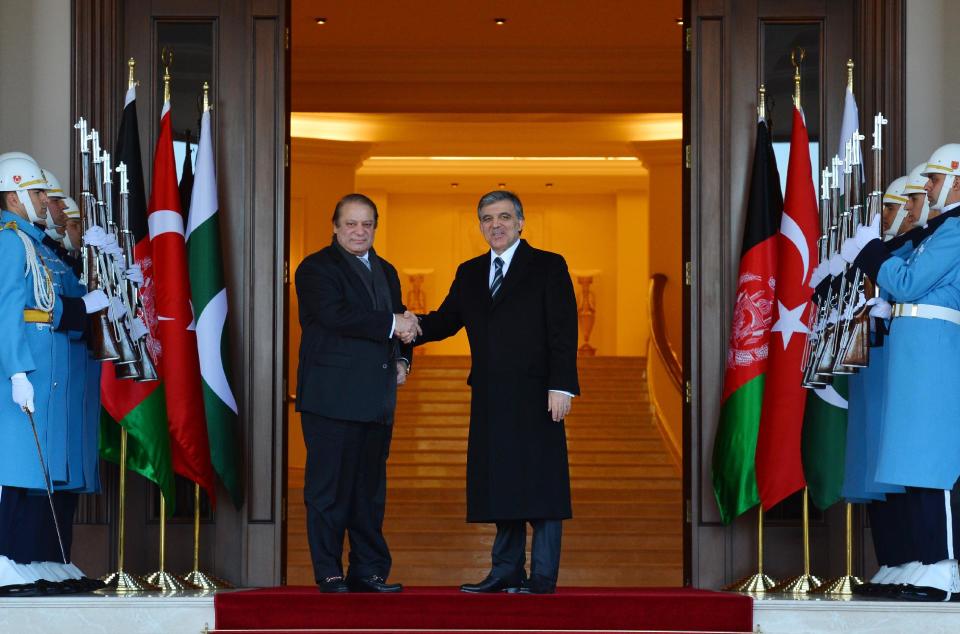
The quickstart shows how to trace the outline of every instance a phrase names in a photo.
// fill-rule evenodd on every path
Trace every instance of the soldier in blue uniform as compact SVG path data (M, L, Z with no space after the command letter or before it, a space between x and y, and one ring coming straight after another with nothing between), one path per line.
M58 384L55 371L68 365L65 329L80 316L106 306L106 296L90 294L67 303L59 295L65 286L62 272L55 264L56 256L43 242L44 233L36 224L44 224L47 182L40 167L27 156L8 156L0 159L0 302L0 330L6 334L0 349L0 385L7 383L11 399L0 398L0 585L9 587L32 582L34 589L43 587L43 580L55 581L83 576L75 567L63 560L58 539L55 555L50 555L51 545L44 537L47 525L53 523L46 495L53 476L67 482L66 384ZM45 516L36 509L46 507ZM41 466L40 455L47 472Z
M857 252L855 263L889 294L893 303L888 349L887 386L895 385L896 377L910 376L914 384L939 386L936 399L908 399L890 389L886 390L875 478L878 482L908 487L911 530L905 531L925 568L911 580L916 586L901 591L899 597L912 600L950 600L960 589L960 572L957 567L954 523L952 491L960 473L960 377L955 370L960 351L960 210L960 144L949 144L935 151L923 172L928 178L925 188L930 202L930 218L913 239L917 247L904 257L892 254L878 238L878 226L859 227L852 241Z

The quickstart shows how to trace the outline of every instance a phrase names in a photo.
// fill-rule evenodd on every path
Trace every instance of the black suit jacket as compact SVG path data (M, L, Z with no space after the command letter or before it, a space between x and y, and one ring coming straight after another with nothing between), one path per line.
M390 310L376 310L370 295L358 274L335 245L331 245L303 259L295 274L295 283L299 304L299 318L302 331L299 359L296 409L334 419L367 422L391 422L396 401L396 362L399 358L412 359L410 347L388 338L393 314L404 312L400 282L395 268L379 257L388 284L392 306ZM369 257L378 258L372 248Z
M569 474L564 424L552 421L547 409L548 389L580 394L577 372L577 308L573 286L563 257L558 254L536 249L521 240L496 298L492 300L488 289L491 257L489 252L461 264L448 294L439 309L421 318L422 337L417 337L416 344L447 338L465 327L470 344L472 397L467 470L468 521L482 522L518 519L563 519L571 517Z

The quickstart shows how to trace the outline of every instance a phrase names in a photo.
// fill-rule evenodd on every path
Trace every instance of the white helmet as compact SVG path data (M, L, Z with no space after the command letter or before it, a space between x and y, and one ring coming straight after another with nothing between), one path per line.
M897 212L893 220L887 230L883 234L885 239L895 237L898 233L900 227L907 214L905 204L908 200L903 194L904 187L908 180L908 176L901 176L890 183L882 198L882 204L893 204L898 206Z
M42 169L43 173L48 184L47 195L50 198L56 198L61 199L66 198L68 194L61 186L59 181L49 169Z
M28 194L28 190L46 190L48 185L42 170L37 163L26 155L16 156L0 157L0 192L16 192L19 199L26 209L30 222L45 224L45 219L39 216L39 211L35 207Z
M942 146L934 151L921 174L928 177L932 174L945 174L945 179L937 200L931 207L934 211L942 211L949 191L952 187L956 176L960 173L960 144L952 143Z
M75 200L71 197L68 196L63 199L66 205L64 212L68 219L72 219L81 220L81 212L79 207Z
M928 163L924 162L913 168L906 178L908 179L903 191L904 195L909 196L913 194L923 194L923 207L917 222L916 226L922 226L926 225L929 218L930 208L930 203L925 191L925 185L929 179L925 174Z

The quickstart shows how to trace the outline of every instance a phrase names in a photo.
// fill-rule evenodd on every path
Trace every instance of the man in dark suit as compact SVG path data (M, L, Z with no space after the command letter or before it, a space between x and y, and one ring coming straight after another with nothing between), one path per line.
M412 353L409 344L416 330L416 317L406 312L401 299L401 286L395 268L376 254L372 247L378 217L375 204L362 194L349 194L339 201L333 215L334 238L331 245L305 258L296 271L295 279L302 332L298 372L297 400L307 452L304 488L309 543L316 581L323 592L399 592L403 586L386 583L392 559L382 532L386 495L386 463L390 444L397 386L405 381ZM345 578L342 567L344 532L350 539L349 569ZM400 337L408 343L401 346L394 337Z
M554 593L557 580L563 520L572 517L564 418L570 409L571 398L579 392L576 363L577 309L572 283L563 256L536 249L520 238L524 220L522 204L516 194L498 189L483 196L477 206L481 232L492 250L459 266L449 293L438 310L421 317L418 344L448 337L466 327L472 358L470 378L472 396L467 465L467 522L496 522L497 533L492 549L492 570L482 582L460 586L464 592L522 591L536 593ZM526 523L534 527L529 580L525 570Z

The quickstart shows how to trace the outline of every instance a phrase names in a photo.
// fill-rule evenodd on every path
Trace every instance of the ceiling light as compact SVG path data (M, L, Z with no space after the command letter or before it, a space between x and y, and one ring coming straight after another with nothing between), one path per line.
M545 182L545 187L547 188L551 188L555 185L551 182L547 182L546 184Z
M451 182L450 184L451 188L457 188L459 185L459 183L457 182Z
M684 19L681 17L677 17L679 18L675 18L675 23L679 26L683 26L684 24Z
M503 189L505 189L507 185L505 184L507 183L500 182L502 183L498 183L498 188Z
M325 25L327 22L327 18L323 17L319 17L315 18L316 25Z
M505 25L508 19L500 17L502 18L495 18L494 21L495 25L500 26Z

